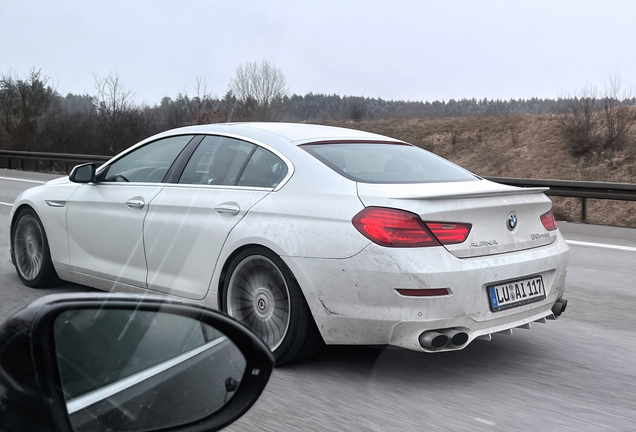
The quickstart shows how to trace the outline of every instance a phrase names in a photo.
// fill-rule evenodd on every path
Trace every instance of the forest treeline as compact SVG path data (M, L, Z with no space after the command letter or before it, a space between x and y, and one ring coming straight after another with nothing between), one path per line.
M608 122L602 119L603 101L613 100L611 109L636 105L636 97L619 97L618 92L609 99L592 94L565 96L554 99L513 99L509 100L469 99L442 101L409 101L309 93L305 95L289 94L286 90L284 76L280 70L264 61L239 67L227 93L221 97L210 95L202 78L197 80L194 94L179 94L174 97L165 97L153 106L134 102L134 93L125 87L119 76L115 73L102 78L95 77L95 94L61 94L49 85L49 79L36 69L24 78L7 75L0 76L0 149L112 155L151 135L165 130L188 125L240 121L282 121L320 123L345 120L352 121L399 118L434 118L527 113L534 114L553 114L563 116L564 133L579 133L576 150L581 154L594 150L593 145L600 145L603 126L607 128ZM574 130L583 127L595 116L599 117L592 130ZM629 119L619 118L619 127L631 126L634 121ZM615 132L616 124L609 122L613 135L624 136L624 129Z

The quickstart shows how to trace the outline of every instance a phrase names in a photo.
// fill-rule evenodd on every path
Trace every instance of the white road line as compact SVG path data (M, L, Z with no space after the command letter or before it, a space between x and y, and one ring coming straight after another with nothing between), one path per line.
M475 417L474 419L478 422L489 426L496 426L496 423L489 421L485 419Z
M183 362L224 342L229 340L226 336L222 336L199 347L144 370L75 398L67 401L67 408L68 414L72 414L78 411L123 391L141 382L159 374Z
M45 181L41 181L25 179L17 178L5 177L1 177L0 175L0 180L4 180L15 181L33 183L38 184L42 184L46 183Z
M10 206L14 205L13 204L2 202L0 202L0 205Z
M566 240L567 244L596 247L611 249L623 250L636 252L636 247L624 246L608 244L580 241L570 240Z

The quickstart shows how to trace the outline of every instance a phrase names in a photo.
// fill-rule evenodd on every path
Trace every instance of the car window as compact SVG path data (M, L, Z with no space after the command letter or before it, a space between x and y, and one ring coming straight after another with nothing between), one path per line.
M226 185L234 185L245 163L255 146L244 141L225 137L213 136L206 136L197 148L188 162L178 183L185 184Z
M179 154L193 137L193 135L182 135L158 140L137 149L119 159L113 163L101 175L101 182L143 182L158 183L162 182L170 167Z
M478 179L475 175L438 156L416 146L399 144L361 143L337 143L333 144L312 144L300 146L332 169L345 177L358 182L367 183L425 183L440 182L469 181Z
M238 186L248 186L274 188L283 180L287 174L288 170L287 166L284 161L271 152L258 146L245 168L238 182Z

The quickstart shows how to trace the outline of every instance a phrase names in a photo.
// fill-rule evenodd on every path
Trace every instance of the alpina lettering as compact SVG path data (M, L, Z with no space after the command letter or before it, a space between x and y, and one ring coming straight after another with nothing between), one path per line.
M497 241L495 240L489 240L491 241L486 241L472 242L470 245L471 248L474 247L490 246L494 245L498 245Z

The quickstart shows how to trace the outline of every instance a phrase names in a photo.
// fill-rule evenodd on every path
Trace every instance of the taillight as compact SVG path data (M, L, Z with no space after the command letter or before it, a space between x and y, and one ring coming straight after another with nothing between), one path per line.
M374 207L367 207L360 212L353 218L352 222L356 229L363 235L375 243L387 247L417 247L440 246L440 244L429 231L417 214L411 213L406 211L388 208Z
M464 242L467 238L473 225L465 223L449 223L425 222L426 225L439 242L444 245L458 244Z
M540 218L543 225L548 231L552 231L556 230L557 227L555 219L552 210L549 211L541 215Z

